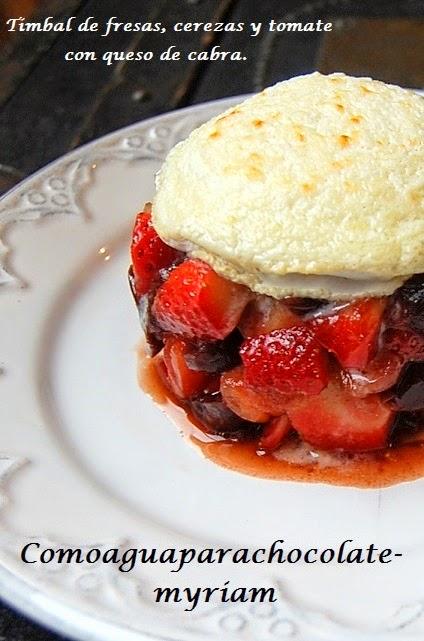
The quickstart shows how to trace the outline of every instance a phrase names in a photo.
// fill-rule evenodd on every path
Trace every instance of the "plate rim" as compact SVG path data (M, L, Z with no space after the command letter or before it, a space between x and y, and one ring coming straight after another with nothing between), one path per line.
M225 108L243 101L253 94L242 94L240 95L230 96L170 110L165 111L159 114L145 118L111 131L89 141L55 158L29 174L0 196L0 205L8 198L14 196L31 181L38 178L46 171L53 169L64 161L76 159L85 152L103 143L113 140L113 138L121 136L142 125L147 127L155 124L157 120L166 119L173 116L183 116L193 111L205 109L210 107L223 105ZM2 222L0 216L0 231Z
M109 627L111 633L115 633L115 637L123 641L137 638L141 641L169 641L166 637L154 635L125 628L110 621L100 621L95 615L82 612L76 607L67 605L56 598L45 593L46 604L50 606L43 608L32 600L32 594L39 592L38 588L33 588L28 581L18 576L0 562L0 596L6 605L16 612L42 626L46 629L58 634L64 634L76 641L104 641L104 637L88 630L84 623L91 621L95 625L100 623ZM126 135L142 126L148 128L153 126L159 121L188 116L192 113L215 107L224 109L240 102L251 94L244 94L221 98L167 111L135 122L102 135L54 159L30 174L20 181L0 197L0 206L10 199L15 197L39 178L66 162L79 159L97 147ZM56 603L66 607L74 613L72 619L63 619L53 613ZM9 224L14 224L7 221L3 224L0 211L0 232Z
M118 623L99 619L95 614L83 612L73 605L68 605L58 597L31 586L30 582L20 577L0 562L0 595L6 604L24 616L59 634L64 634L77 641L105 641L104 634L96 632L96 625L107 626L114 639L122 641L137 639L141 641L172 641L165 636L152 634L125 627ZM29 175L0 197L0 207L10 198L18 197L20 192L47 173L67 162L83 158L98 146L130 133L141 126L150 127L174 117L178 120L195 113L215 107L224 109L245 99L246 95L237 95L200 103L162 113L136 122L108 133L58 157ZM60 614L55 613L55 608L68 608L73 618L61 618ZM38 593L43 596L45 607L31 597ZM346 632L345 640L360 638L353 633ZM396 636L396 641L415 638L407 635ZM88 622L93 622L93 631L86 626ZM3 227L0 211L0 232Z

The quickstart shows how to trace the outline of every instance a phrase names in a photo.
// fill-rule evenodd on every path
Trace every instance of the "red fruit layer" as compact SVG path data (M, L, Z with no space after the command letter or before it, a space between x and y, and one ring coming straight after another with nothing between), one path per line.
M351 391L354 396L363 397L368 395L382 392L392 387L397 381L400 375L404 365L404 360L397 354L387 350L381 350L366 366L363 370L342 370L341 374L343 382Z
M231 282L218 275L212 268L202 261L194 259L188 259L173 269L165 282L158 290L153 305L153 313L158 323L165 331L190 337L195 337L205 340L223 339L235 328L246 305L251 295L246 287Z
M165 344L157 365L169 389L203 421L206 430L235 440L258 439L258 451L270 452L279 447L293 428L306 441L318 449L341 449L351 452L366 451L386 447L395 416L394 407L408 413L410 424L414 424L414 413L424 412L424 392L424 279L421 274L412 278L391 297L362 299L330 306L326 301L290 298L283 301L252 293L245 287L224 279L202 261L188 258L163 242L153 228L148 209L137 215L131 248L132 264L130 280L138 305L145 300L143 319L146 332L154 335L159 348ZM388 391L389 405L380 393Z
M268 296L263 296L259 295L249 302L240 320L238 327L242 335L247 338L269 333L277 329L285 329L303 324L301 318L296 314L282 301L277 300Z
M369 298L355 301L349 304L336 308L334 312L315 317L310 321L310 325L315 335L322 345L331 352L335 354L341 366L347 368L356 368L361 369L365 367L375 353L383 315L387 300L383 298Z
M401 330L389 328L384 334L383 338L385 348L397 354L404 362L411 361L419 361L424 360L424 335L420 335L410 330Z
M295 327L288 329L275 331L245 340L240 350L241 357L245 368L245 377L248 384L263 387L273 387L282 392L289 394L298 392L311 395L319 393L328 383L327 359L324 351L316 340L311 330L305 327Z
M320 394L312 399L307 397L296 399L289 404L287 412L292 425L304 440L316 448L325 450L342 449L350 452L371 450L382 448L387 445L390 428L394 420L395 414L388 404L384 403L380 395L370 395L365 398L356 398L337 381L332 381Z
M151 288L153 284L158 278L158 274L160 270L168 267L180 257L182 257L182 253L164 243L158 235L152 225L151 214L147 211L143 211L137 215L133 232L131 246L131 256L133 269L135 290L138 296L146 294Z
M163 351L163 360L166 371L166 381L171 390L178 398L187 399L203 391L210 381L211 376L204 372L189 369L186 363L185 356L187 352L187 346L183 339L175 337L170 337L166 339Z
M293 397L282 394L277 390L273 388L260 388L257 386L251 386L246 382L245 375L245 369L242 367L238 367L225 373L221 377L221 384L220 388L223 399L230 409L240 416L250 421L263 423L268 421L271 416L279 416L284 412L287 405L287 399Z
M286 439L292 428L288 416L285 414L281 416L271 419L265 426L261 437L258 443L258 450L264 452L271 452L279 448Z

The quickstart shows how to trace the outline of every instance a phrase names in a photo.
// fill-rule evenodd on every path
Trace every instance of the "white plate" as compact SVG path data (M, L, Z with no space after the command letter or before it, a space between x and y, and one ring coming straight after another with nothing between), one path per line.
M135 346L140 336L137 316L126 281L130 229L134 214L142 203L152 197L154 174L169 148L196 126L235 101L226 100L168 114L136 125L95 142L67 156L23 183L0 201L0 222L6 225L2 232L0 284L0 452L1 495L0 594L16 607L53 628L79 639L125 641L133 639L180 641L222 640L273 641L284 639L319 641L422 640L424 632L423 480L378 491L267 481L236 474L206 461L184 441L168 419L137 386ZM19 550L29 541L41 541L43 546L169 548L264 547L282 538L287 548L330 547L352 538L357 546L389 547L404 555L387 565L242 565L187 565L180 573L170 573L170 565L142 565L125 574L112 565L74 565L23 564ZM274 586L279 596L275 604L221 603L216 600L185 613L186 604L155 604L152 590L158 586L231 587Z

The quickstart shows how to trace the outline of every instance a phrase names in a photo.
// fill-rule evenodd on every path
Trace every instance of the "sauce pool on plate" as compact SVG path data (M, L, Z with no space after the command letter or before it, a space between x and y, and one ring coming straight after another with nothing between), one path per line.
M169 417L178 427L187 439L200 450L206 458L221 466L247 475L274 480L297 481L349 486L361 488L379 488L417 479L424 476L424 431L414 436L416 440L400 442L385 450L355 455L336 452L321 452L313 450L294 436L275 452L263 453L257 451L257 442L234 442L202 431L197 420L165 386L156 368L154 359L145 356L141 347L138 351L138 378L140 386L158 405L162 406Z

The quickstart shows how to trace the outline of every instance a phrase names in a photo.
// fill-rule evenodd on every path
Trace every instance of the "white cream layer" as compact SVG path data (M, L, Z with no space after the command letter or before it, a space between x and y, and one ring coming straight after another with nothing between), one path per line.
M203 259L226 278L245 285L257 293L269 295L278 299L290 296L295 297L301 297L322 298L330 300L346 300L371 296L377 297L390 295L408 279L409 275L388 279L382 279L372 273L360 272L341 272L334 274L319 275L311 274L262 274L258 272L253 272L242 271L229 263L213 256L191 242L169 239L164 241L192 257Z

